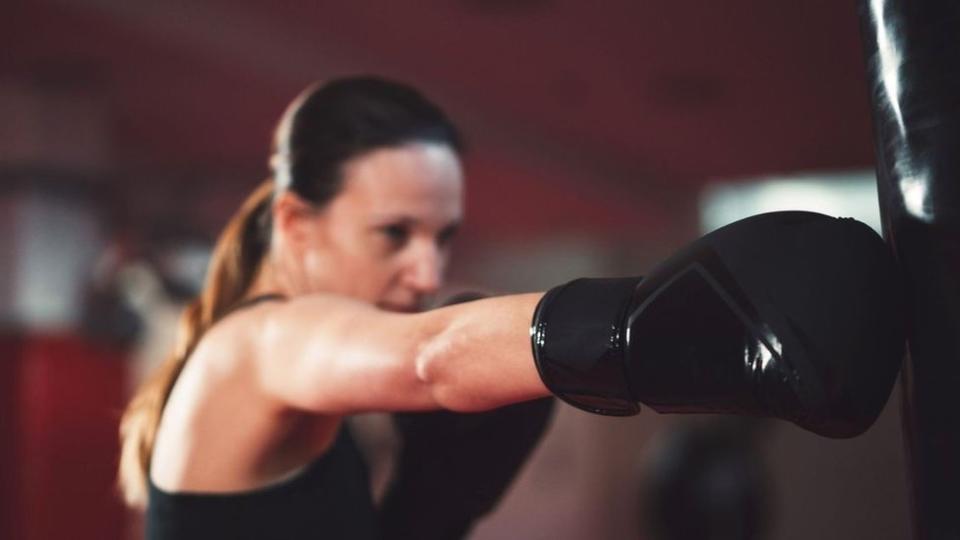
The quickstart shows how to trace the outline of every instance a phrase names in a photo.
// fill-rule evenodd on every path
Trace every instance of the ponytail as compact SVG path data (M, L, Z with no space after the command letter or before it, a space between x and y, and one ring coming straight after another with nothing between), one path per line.
M134 507L145 507L147 500L147 482L155 438L162 412L172 388L190 355L205 332L245 295L256 275L269 245L270 223L273 180L268 180L260 185L246 200L228 223L214 247L204 286L199 296L186 307L181 317L174 349L172 353L138 390L129 403L121 419L120 428L121 451L118 475L119 488L126 503Z

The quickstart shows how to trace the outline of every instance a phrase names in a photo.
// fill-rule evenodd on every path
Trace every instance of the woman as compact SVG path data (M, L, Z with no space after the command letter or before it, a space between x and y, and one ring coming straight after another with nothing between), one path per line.
M133 398L123 418L120 484L128 503L146 506L148 538L308 537L374 538L378 534L363 467L342 422L347 415L366 411L481 410L548 395L532 360L528 326L540 294L512 296L421 312L426 300L441 286L452 239L464 215L460 136L441 111L410 88L371 77L342 80L308 90L289 107L277 128L272 159L273 178L257 188L228 224L215 247L204 292L185 312L177 350Z
M185 313L182 339L173 357L132 400L122 422L121 484L129 502L146 502L149 538L375 538L378 533L362 464L342 424L344 416L363 411L481 411L553 394L592 413L635 415L640 401L662 412L716 412L776 416L823 435L848 438L865 430L879 414L895 380L904 342L896 267L884 241L863 223L805 212L781 212L752 217L709 233L643 278L582 279L539 293L487 299L425 312L418 311L440 285L451 239L462 217L463 184L457 133L440 111L409 88L375 79L354 79L311 90L294 103L277 128L272 180L255 191L228 225L215 250L205 291ZM429 460L419 462L425 475L433 465Z

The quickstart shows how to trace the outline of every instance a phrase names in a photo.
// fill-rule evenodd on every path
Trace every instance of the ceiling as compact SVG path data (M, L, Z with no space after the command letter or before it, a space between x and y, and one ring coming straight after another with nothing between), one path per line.
M537 198L537 186L556 186L573 201L565 207L560 197L539 226L570 211L583 196L600 206L584 222L615 218L642 206L646 217L634 223L657 224L710 180L798 170L859 168L872 163L869 111L854 2L742 0L683 2L672 0L608 0L602 3L567 0L462 0L315 2L225 1L147 3L124 0L40 0L14 3L0 23L0 42L9 53L0 63L3 75L79 85L101 96L110 106L118 167L177 176L176 171L207 171L216 178L263 173L271 127L288 100L309 82L348 73L373 72L409 81L442 103L460 123L473 147L467 171L486 179L476 190L483 201L495 201L510 185L502 176L530 177L531 197L518 199L517 210Z

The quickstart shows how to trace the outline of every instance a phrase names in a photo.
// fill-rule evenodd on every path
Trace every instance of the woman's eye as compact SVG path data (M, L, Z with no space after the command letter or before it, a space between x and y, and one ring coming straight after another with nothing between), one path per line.
M452 241L455 236L457 232L457 226L452 226L444 229L437 235L437 244L440 246L447 246Z
M409 231L408 226L397 224L395 225L389 225L382 228L381 231L391 243L397 246L402 245L406 242L409 236Z

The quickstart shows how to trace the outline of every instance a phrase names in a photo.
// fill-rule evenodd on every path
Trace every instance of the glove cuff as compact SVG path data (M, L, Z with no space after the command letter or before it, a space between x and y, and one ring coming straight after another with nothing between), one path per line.
M540 377L551 392L569 404L592 413L616 416L636 415L641 408L632 397L625 370L624 347L627 338L624 322L636 288L643 278L619 278L615 279L578 279L552 289L543 296L535 311L531 328L533 354Z

